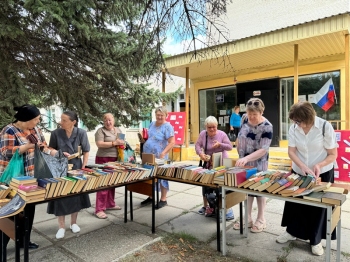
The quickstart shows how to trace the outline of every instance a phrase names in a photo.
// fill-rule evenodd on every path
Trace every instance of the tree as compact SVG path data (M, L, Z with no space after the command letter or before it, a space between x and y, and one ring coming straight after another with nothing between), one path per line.
M167 33L171 32L180 39L189 40L185 50L195 50L194 57L198 56L198 43L204 43L208 46L215 44L211 36L212 28L221 34L220 27L217 19L225 10L226 0L142 0L1 0L0 8L0 87L3 98L0 102L0 124L4 125L10 122L14 113L12 109L14 105L29 103L42 107L48 107L56 103L64 109L76 111L88 128L94 128L99 122L104 112L112 112L120 123L128 126L134 121L138 121L158 103L171 101L177 97L177 93L165 94L153 89L147 88L149 77L159 72L165 66L162 54L162 45Z

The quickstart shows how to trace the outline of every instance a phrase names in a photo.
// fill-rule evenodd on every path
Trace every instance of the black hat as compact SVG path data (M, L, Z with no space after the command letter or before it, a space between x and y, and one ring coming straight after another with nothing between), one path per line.
M18 112L14 115L15 119L19 121L26 122L31 120L35 118L40 115L40 113L39 109L35 106L26 104L18 107L14 107L14 110Z

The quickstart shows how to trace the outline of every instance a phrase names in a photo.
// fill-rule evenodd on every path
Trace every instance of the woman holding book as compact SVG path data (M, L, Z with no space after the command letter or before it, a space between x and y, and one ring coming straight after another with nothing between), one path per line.
M149 137L145 143L143 149L143 153L154 154L156 158L163 159L168 159L168 152L172 149L175 144L174 130L170 123L166 122L166 118L168 114L166 107L161 106L155 109L155 114L156 120L151 123L148 130ZM167 193L169 189L169 184L167 180L163 180L159 179L160 188L161 192L161 197L159 202L156 207L158 209L163 207L167 205ZM147 199L141 202L141 206L142 205L152 204L152 198L148 197Z
M324 120L316 116L316 113L312 105L308 102L300 102L293 105L289 112L289 117L293 123L289 129L288 152L289 156L292 161L292 172L302 175L312 175L316 179L320 177L322 182L334 182L334 168L333 164L336 159L338 146L334 130L331 124ZM326 209L317 207L288 202L285 203L281 226L286 227L286 231L275 240L279 243L285 243L298 238L310 241L312 254L320 256L324 253L321 240L326 238ZM332 240L336 238L335 229L331 237Z
M217 119L213 116L208 116L204 122L205 130L201 131L198 139L195 145L195 149L201 160L207 164L203 168L211 169L212 167L211 157L213 153L217 153L222 152L222 158L228 158L228 151L232 150L233 147L226 133L222 131L217 129L218 123ZM203 206L198 212L199 214L209 216L214 215L208 204L207 195L213 192L213 189L209 187L202 187ZM229 209L226 215L226 220L232 220L234 217L232 209Z
M269 148L271 143L273 131L273 126L263 115L265 107L263 101L258 98L250 98L246 105L246 114L242 116L241 127L237 140L237 150L240 158L237 160L236 165L241 167L248 166L256 167L258 171L266 171L268 167ZM266 222L264 214L266 203L266 198L252 195L248 195L247 207L248 209L248 227L251 228L251 232L256 233L262 232L266 227ZM257 199L258 212L257 219L253 223L252 214L251 216L254 197ZM234 224L233 228L237 230L241 228L239 222L238 222Z
M97 164L103 164L109 162L114 162L118 160L118 154L117 147L124 145L125 140L117 138L122 134L120 129L114 126L115 124L114 116L110 113L106 113L103 117L103 126L96 131L95 136L95 141L98 148L96 155L95 162ZM95 213L96 217L102 219L106 219L107 217L105 210L121 210L121 207L115 204L115 188L99 191L96 194L96 200Z
M84 168L87 163L90 149L90 145L88 139L86 131L77 127L78 125L78 117L76 113L71 111L66 111L61 116L61 121L60 123L61 127L53 131L50 138L49 146L57 150L61 149L64 155L69 156L78 152L78 147L81 146L83 156L83 160L78 157L69 160L69 164L74 164L72 170ZM88 208L91 206L90 200L88 194L84 194L58 200L52 201L48 203L47 211L49 214L53 214L58 217L59 230L56 235L57 240L63 238L65 234L65 215L71 215L71 221L70 228L74 234L80 232L80 228L77 224L77 219L78 213L81 209Z
M44 153L55 155L58 151L49 149L46 144L45 139L41 131L37 126L40 121L40 112L38 108L32 105L24 105L19 107L14 107L14 110L17 111L13 118L15 118L14 122L5 126L0 133L0 148L1 152L0 157L0 177L1 177L16 150L24 157L24 163L25 175L30 176L34 176L34 149L36 144L42 148ZM29 232L31 233L35 212L35 205L32 204L25 207L26 214L28 215L29 221ZM35 249L39 247L39 245L29 241L29 249ZM24 224L20 222L21 233L24 233ZM5 245L7 245L9 238L4 234ZM23 247L23 237L21 239L20 245Z

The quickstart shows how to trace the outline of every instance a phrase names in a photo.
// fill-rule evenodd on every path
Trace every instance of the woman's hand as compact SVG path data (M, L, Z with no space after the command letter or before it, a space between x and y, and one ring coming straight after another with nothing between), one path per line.
M212 148L219 148L221 144L219 144L221 143L216 140L214 140L213 143Z
M320 176L321 172L321 166L318 164L316 164L313 168L314 173L316 178L318 178Z
M67 152L63 152L63 155L68 158L71 154Z
M230 125L230 130L234 130L235 129L231 126Z
M247 158L245 157L238 159L236 162L235 166L241 167L246 166L247 163L249 162Z
M302 175L306 175L308 174L314 176L315 176L315 172L309 168L304 164L300 166L301 172L302 170Z
M162 152L159 156L160 159L164 159L166 154Z
M203 161L207 161L207 155L203 153L202 153L200 154L199 155L200 159Z

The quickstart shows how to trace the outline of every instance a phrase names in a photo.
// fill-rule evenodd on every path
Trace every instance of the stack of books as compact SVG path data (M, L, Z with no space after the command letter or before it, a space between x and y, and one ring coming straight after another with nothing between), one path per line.
M37 183L36 178L29 176L19 176L21 177L16 177L11 179L11 181L9 185L11 189L17 190L20 185L28 185L26 186L33 185L37 185Z
M17 191L19 193L23 200L24 200L28 203L41 201L45 199L46 189L36 185L20 185Z
M6 199L9 194L11 190L11 188L5 185L0 185L0 199Z

